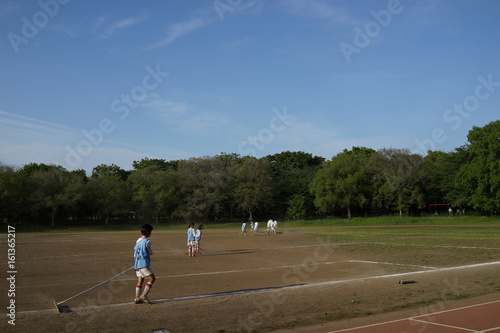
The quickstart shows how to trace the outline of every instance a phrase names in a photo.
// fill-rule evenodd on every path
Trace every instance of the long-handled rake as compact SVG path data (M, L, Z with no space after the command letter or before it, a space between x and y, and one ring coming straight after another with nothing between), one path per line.
M79 293L64 300L60 302L58 302L54 301L54 305L55 305L59 313L66 312L70 312L69 308L67 307L63 307L62 305L68 301L77 297L85 293L102 285L121 275L134 268L134 266L131 266L131 267L106 280L98 284Z

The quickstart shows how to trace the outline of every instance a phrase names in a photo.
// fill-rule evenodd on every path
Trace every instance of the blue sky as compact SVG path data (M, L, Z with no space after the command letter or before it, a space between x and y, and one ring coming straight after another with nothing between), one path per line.
M482 126L500 117L500 2L493 0L474 1L394 0L387 1L327 0L280 0L140 1L120 0L98 1L52 0L28 1L0 0L0 160L3 164L21 166L28 162L60 164L70 170L83 169L90 171L99 164L116 164L127 170L132 169L132 161L146 157L172 160L218 154L223 152L260 157L284 151L303 151L329 159L346 148L361 146L374 148L406 148L423 155L428 149L450 151L465 144L467 132L474 126Z

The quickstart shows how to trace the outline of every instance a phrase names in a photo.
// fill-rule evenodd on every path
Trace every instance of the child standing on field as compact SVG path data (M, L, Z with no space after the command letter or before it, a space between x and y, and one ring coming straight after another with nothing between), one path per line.
M204 227L202 223L198 228L195 233L195 243L194 248L195 246L195 251L193 251L197 254L199 254L200 248L200 242L202 234L202 229L203 231Z
M194 225L192 222L189 226L187 233L187 239L188 253L189 257L195 257L194 251L195 239L195 232Z
M246 222L243 222L241 228L241 235L245 236L246 238Z
M147 295L156 279L153 271L150 266L150 257L153 253L150 238L153 228L150 224L144 224L141 228L141 237L136 242L134 249L134 268L138 278L134 302L135 304L143 303L152 304ZM141 294L142 288L145 278L148 278L148 283Z

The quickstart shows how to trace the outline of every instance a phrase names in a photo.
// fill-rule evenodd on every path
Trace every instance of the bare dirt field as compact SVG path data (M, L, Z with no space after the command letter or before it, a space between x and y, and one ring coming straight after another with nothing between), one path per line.
M477 297L500 297L500 247L425 247L409 244L342 242L304 230L283 228L278 234L240 237L237 232L205 229L202 243L203 253L193 258L186 256L185 232L154 231L151 239L153 247L152 266L157 279L149 295L154 305L133 304L136 278L133 269L94 289L67 301L62 306L68 313L58 313L53 302L63 301L133 266L132 249L139 234L130 232L99 233L17 234L16 241L15 326L7 323L8 283L1 284L2 306L1 332L150 332L166 330L173 333L188 332L310 332L328 329L347 321L404 310L422 313L443 309ZM398 284L400 280L412 279L416 283ZM7 243L1 242L2 253L7 253ZM0 263L7 268L5 255Z

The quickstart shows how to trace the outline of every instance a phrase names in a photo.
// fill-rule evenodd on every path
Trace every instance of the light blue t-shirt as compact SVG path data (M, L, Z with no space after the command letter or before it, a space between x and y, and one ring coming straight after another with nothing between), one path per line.
M190 227L187 232L187 241L195 241L194 228Z
M143 238L143 239L136 243L136 244L134 248L134 269L137 270L143 268L149 267L150 265L150 254L147 247L147 242L150 240L147 238Z

